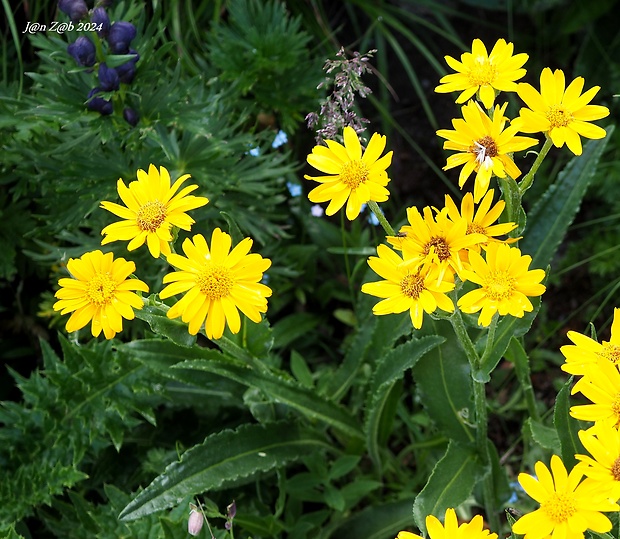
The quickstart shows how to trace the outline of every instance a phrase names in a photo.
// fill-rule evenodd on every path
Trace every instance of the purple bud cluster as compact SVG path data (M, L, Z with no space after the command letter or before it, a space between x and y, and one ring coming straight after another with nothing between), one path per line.
M136 27L131 23L124 21L116 21L112 23L104 7L106 3L100 2L90 13L90 22L94 24L96 31L91 37L81 36L68 46L67 51L81 67L93 68L97 62L97 47L93 40L101 45L100 50L106 53L105 45L107 42L107 53L111 55L131 55L130 59L118 66L110 67L105 60L100 60L97 69L98 84L88 93L87 104L88 109L104 115L112 114L114 108L112 102L99 94L120 90L120 84L132 84L136 74L136 65L140 57L137 51L129 47L137 34ZM58 8L76 22L88 17L89 11L84 0L59 0ZM123 112L124 119L132 126L137 125L140 116L134 109L126 107Z

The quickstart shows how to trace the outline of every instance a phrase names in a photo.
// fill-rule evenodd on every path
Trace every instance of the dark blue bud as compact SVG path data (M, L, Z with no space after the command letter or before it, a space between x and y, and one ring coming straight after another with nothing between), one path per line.
M119 76L117 72L114 68L110 68L104 63L99 64L98 76L101 88L104 91L111 91L118 90L120 85L120 81Z
M108 15L106 11L103 7L97 7L92 11L91 18L91 22L97 25L97 29L100 25L102 30L97 30L98 37L105 38L109 34L110 26L110 20Z
M136 36L136 29L133 24L123 21L118 21L111 25L107 39L110 49L113 54L127 54L129 51L129 44Z
M112 114L113 110L113 106L111 102L100 97L95 96L102 91L97 87L91 90L88 95L87 105L88 109L98 112L102 115L108 115Z
M135 50L131 49L129 54L134 54L134 58L125 63L115 68L118 74L120 81L124 83L129 84L133 81L136 71L136 64L140 56Z
M84 0L59 0L58 4L58 8L63 12L68 15L70 19L74 22L76 22L82 19L86 16L88 12L88 8Z
M91 67L95 64L96 54L95 46L86 36L79 36L76 41L68 46L67 51L76 61L78 65L83 66Z
M134 109L130 108L125 108L123 112L123 117L132 127L136 126L139 120L139 116L138 114Z

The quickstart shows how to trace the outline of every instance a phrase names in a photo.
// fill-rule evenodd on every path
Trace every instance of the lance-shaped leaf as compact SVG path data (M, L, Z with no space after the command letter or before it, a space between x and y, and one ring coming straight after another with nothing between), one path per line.
M207 437L203 443L195 446L182 455L181 460L173 463L143 491L122 510L119 516L120 520L133 520L173 506L187 497L241 483L251 480L254 473L270 470L284 465L314 451L330 447L321 435L292 422L279 422L266 425L243 425L235 430L225 430Z
M364 429L369 453L376 466L380 466L379 446L380 434L385 422L384 413L390 393L396 382L402 378L404 372L413 367L422 356L446 340L440 336L427 336L422 338L409 341L395 348L381 358L378 363L368 389Z
M569 413L569 397L573 379L570 377L558 393L554 409L554 425L558 435L561 448L561 455L566 468L570 470L576 463L575 454L584 454L585 451L578 436L579 425L577 420L571 417Z

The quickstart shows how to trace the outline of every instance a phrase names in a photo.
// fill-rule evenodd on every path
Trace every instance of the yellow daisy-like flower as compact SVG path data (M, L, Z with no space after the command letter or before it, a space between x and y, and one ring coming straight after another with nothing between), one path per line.
M483 42L479 39L474 39L471 52L462 53L460 62L449 56L445 56L446 63L457 72L442 77L439 85L434 91L438 93L461 92L456 101L457 104L464 103L478 92L479 98L487 110L492 107L497 91L517 91L517 85L515 81L523 77L527 71L522 68L529 56L523 52L513 56L514 45L502 39L497 40L489 55Z
M459 177L459 187L463 187L472 172L476 172L474 191L474 202L478 203L487 191L493 174L501 178L508 176L515 179L522 173L508 154L526 149L539 143L536 139L515 135L520 130L514 125L504 128L508 119L504 115L508 103L495 107L492 119L484 112L478 103L471 101L462 108L463 119L452 119L453 130L442 129L437 131L437 135L447 139L442 148L459 152L449 156L444 170L463 165Z
M272 293L270 288L260 283L264 272L270 267L271 261L255 253L249 254L253 241L247 237L231 250L232 243L231 236L217 228L212 233L210 249L203 235L195 235L192 240L186 239L182 246L185 257L178 254L170 254L167 259L170 264L180 270L165 276L163 280L164 284L171 283L160 292L160 298L165 299L180 293L187 294L168 310L167 317L172 318L182 317L182 321L189 324L189 333L195 336L204 323L207 336L211 339L220 339L227 324L232 333L238 333L241 325L238 309L255 323L261 322L261 314L267 311L267 299Z
M600 139L605 137L606 131L602 128L589 122L603 118L609 115L609 110L603 106L589 104L601 87L596 86L582 94L584 83L583 77L578 77L565 87L565 74L559 69L554 72L549 68L543 68L540 79L540 93L527 83L519 83L517 91L519 96L529 108L522 108L518 119L513 122L518 126L520 131L527 133L543 132L548 134L556 147L561 147L566 143L569 149L576 155L580 155L582 151L581 136L591 139Z
M602 533L609 531L612 526L611 522L603 513L620 509L618 505L608 499L605 491L601 492L594 483L588 481L580 482L583 476L582 468L577 466L568 474L563 462L556 454L551 457L551 471L540 461L535 464L536 477L523 473L519 474L518 480L526 493L540 504L540 508L521 517L512 527L512 531L517 534L524 534L526 539L554 538L559 539L583 539L585 530L589 529L595 532Z
M398 236L387 238L388 242L397 249L402 250L404 259L410 262L416 261L420 264L427 262L440 266L439 280L443 279L446 271L450 269L452 275L461 271L463 267L461 256L461 252L487 240L485 235L478 233L467 233L467 222L462 219L455 221L448 220L447 211L443 210L433 217L431 207L425 207L423 217L416 207L411 207L406 210L409 224L401 227Z
M352 127L346 126L343 131L344 146L333 140L325 140L327 146L315 146L307 157L307 161L311 166L329 175L314 177L305 174L306 179L313 180L322 183L308 194L309 200L315 203L330 201L326 211L326 215L333 215L346 203L346 215L349 220L353 220L359 215L362 205L370 201L383 202L389 198L389 191L384 187L390 182L386 170L391 163L392 151L381 157L386 145L386 137L375 133L371 138L367 147L363 153L357 134Z
M195 222L186 212L208 204L208 198L189 195L198 185L189 185L177 192L181 186L191 175L187 174L182 176L171 185L170 173L162 166L159 170L151 163L148 173L141 169L137 170L137 181L132 181L128 188L120 178L117 184L118 195L127 207L111 202L103 201L100 206L125 220L106 226L101 232L105 237L102 241L102 245L115 241L130 241L127 247L129 251L135 250L146 242L151 255L157 259L162 252L166 257L170 254L171 228L175 226L184 230L190 230L191 226Z
M620 373L613 363L603 358L588 367L587 375L579 385L579 391L593 404L578 405L572 406L569 414L577 419L594 422L598 425L609 426L620 429Z
M547 289L541 282L546 275L543 269L528 270L532 260L529 255L522 255L520 250L503 243L494 242L488 244L486 248L486 260L478 253L470 250L469 257L472 270L464 269L461 275L463 279L480 285L480 287L463 295L458 301L458 306L463 312L470 313L481 312L477 322L483 326L488 326L493 316L497 311L501 316L509 314L515 317L523 317L525 312L531 312L533 307L528 297L539 296Z
M62 315L72 313L65 328L69 332L77 331L92 321L91 332L94 337L98 337L102 331L106 339L112 339L117 333L122 331L122 318L132 320L134 316L133 309L141 309L144 301L132 291L148 292L148 286L141 280L127 278L136 270L135 263L121 258L114 260L112 252L104 254L98 250L86 253L78 259L68 259L67 268L73 277L59 279L60 288L54 296L59 299L53 306L54 311L60 310Z
M477 515L468 523L459 524L454 509L448 508L445 513L444 524L431 514L426 517L426 525L430 539L497 539L498 535L483 528L483 519L481 515ZM423 539L421 536L405 531L400 531L396 539Z
M505 223L496 223L505 208L505 201L501 200L491 208L494 195L494 189L490 189L485 195L476 211L472 193L466 193L462 200L460 212L457 206L449 195L445 194L445 205L448 217L455 222L462 218L467 224L467 234L479 233L484 235L488 238L486 242L472 246L474 250L478 251L478 247L492 241L498 242L497 236L505 235L516 228L518 224L509 222ZM505 243L511 243L517 240L512 238L505 241Z
M407 260L403 260L399 255L387 246L382 244L377 247L377 257L370 257L368 261L369 266L381 277L386 280L376 282L366 283L362 286L361 292L384 299L376 304L373 308L373 314L380 315L404 312L408 310L414 327L419 330L422 325L424 312L431 313L438 308L451 313L454 309L453 301L445 294L454 289L454 285L451 274L447 279L439 279L439 268L431 264L426 264L418 267Z
M577 454L576 458L583 463L582 471L586 476L596 483L600 489L608 491L610 499L617 501L620 497L620 431L610 426L602 426L586 431L580 430L578 434L583 446L592 456Z

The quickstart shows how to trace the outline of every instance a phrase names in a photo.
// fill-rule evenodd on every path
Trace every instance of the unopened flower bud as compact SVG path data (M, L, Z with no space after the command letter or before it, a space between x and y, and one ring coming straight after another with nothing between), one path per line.
M110 20L108 15L106 11L103 7L97 7L93 9L91 16L91 22L95 24L97 27L101 26L101 30L97 30L98 37L105 38L109 34L110 26Z
M129 51L129 44L136 36L136 29L133 24L123 21L118 21L111 25L107 39L110 49L113 54L127 54Z
M123 64L116 67L116 70L121 83L129 84L133 81L136 71L136 63L140 57L138 53L133 48L129 52L130 54L134 54L134 58Z
M200 532L203 526L204 522L204 518L201 512L196 509L192 509L189 516L188 523L188 533L193 536L197 536Z
M78 65L83 66L91 67L95 64L96 54L95 45L90 40L90 39L84 36L79 36L76 41L68 46L67 51L76 61Z
M76 22L82 19L86 16L88 12L88 8L84 0L59 0L58 4L58 8L63 12L68 15L70 19L74 22Z
M233 499L233 502L227 506L227 518L233 520L236 515L236 503Z
M91 90L88 95L87 102L87 106L89 110L97 111L102 115L108 115L112 114L113 110L113 104L109 101L97 96L97 94L101 92L100 88L96 87Z
M120 81L119 76L117 72L114 68L110 68L104 63L99 64L98 76L100 84L102 90L107 91L111 91L118 90L120 85Z
M123 117L132 127L136 126L139 120L139 116L138 113L133 109L128 107L124 109L123 113Z

